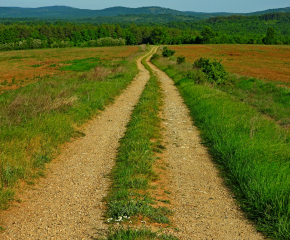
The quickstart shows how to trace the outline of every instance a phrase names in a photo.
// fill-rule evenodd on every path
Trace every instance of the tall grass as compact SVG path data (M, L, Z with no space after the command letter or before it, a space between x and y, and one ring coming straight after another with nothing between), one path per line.
M193 81L185 80L181 72L161 62L155 61L155 63L171 77L173 78L190 110L195 123L201 131L203 142L208 148L214 160L218 163L228 185L233 191L242 209L246 212L248 217L256 223L258 229L274 239L290 239L290 197L290 149L289 147L290 139L285 130L281 128L274 122L265 118L258 110L243 102L237 100L232 96L211 85L197 85Z
M44 175L45 164L55 157L59 152L59 146L70 139L83 135L79 130L80 126L95 115L117 96L131 81L137 73L137 68L135 62L122 59L116 59L113 61L96 61L98 69L94 68L92 70L84 72L77 72L64 76L48 78L43 78L35 83L19 89L5 93L0 96L0 208L6 208L9 200L13 199L14 192L14 188L21 179L30 183L36 178ZM74 67L73 62L69 70L79 71L79 62L76 62ZM106 72L100 73L99 68L106 69ZM86 62L91 66L92 60ZM82 67L86 68L83 61Z
M237 99L245 102L254 107L258 109L258 111L273 118L281 125L289 127L290 121L290 89L287 87L276 86L278 85L271 82L265 82L257 79L251 78L238 78L235 83L231 85L221 86L221 90L225 91L236 97Z

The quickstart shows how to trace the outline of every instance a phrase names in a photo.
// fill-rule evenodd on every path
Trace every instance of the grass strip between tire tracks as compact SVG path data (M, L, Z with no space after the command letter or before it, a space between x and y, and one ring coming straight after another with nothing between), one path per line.
M172 213L167 207L155 207L156 201L148 192L151 182L158 178L157 173L152 169L156 160L155 152L160 152L163 148L159 113L161 109L162 99L162 95L157 77L153 73L145 61L145 57L142 62L151 75L150 79L146 85L138 103L133 112L124 137L121 139L115 167L112 172L111 177L113 182L109 193L106 199L108 206L106 217L108 218L108 222L112 224L111 231L107 239L176 239L175 237L153 232L147 227L140 228L140 221L144 223L147 221L157 223L170 224L168 217ZM134 229L130 224L139 225L138 229ZM114 227L115 223L119 224L123 222L121 227Z
M257 224L257 229L263 232L270 237L277 239L290 239L290 165L290 151L289 144L290 140L287 136L287 132L279 127L275 122L267 119L254 108L242 102L235 100L231 95L211 86L205 85L197 85L193 82L185 81L181 82L182 75L171 67L165 65L161 65L158 61L153 61L157 66L168 74L174 80L190 111L195 123L200 128L203 142L208 148L215 162L218 163L228 186L232 189L241 207L247 214L247 216Z

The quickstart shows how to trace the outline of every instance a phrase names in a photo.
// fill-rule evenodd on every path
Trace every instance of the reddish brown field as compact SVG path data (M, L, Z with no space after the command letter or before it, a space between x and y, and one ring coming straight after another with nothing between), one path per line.
M98 57L101 59L126 58L135 54L141 49L137 46L124 46L120 47L112 47L90 48L73 48L51 49L26 50L18 51L0 52L0 92L10 89L14 89L31 83L35 81L37 76L61 74L61 72L57 68L52 65L61 65L60 62L77 59L81 59L93 57ZM31 67L34 65L42 65L39 67ZM7 80L6 84L3 83Z
M192 62L201 57L209 58L218 60L222 60L223 64L229 72L244 76L249 76L261 79L277 81L286 83L290 83L290 46L278 46L256 45L188 45L184 46L170 46L169 48L176 51L175 56L185 55L187 62Z

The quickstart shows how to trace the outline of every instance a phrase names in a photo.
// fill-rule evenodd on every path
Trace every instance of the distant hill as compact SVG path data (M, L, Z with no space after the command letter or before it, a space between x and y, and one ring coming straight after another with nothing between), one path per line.
M146 24L150 23L151 26L160 24L168 23L173 22L194 22L199 21L202 19L194 16L184 15L160 14L125 14L127 15L107 16L102 16L98 17L81 19L71 20L72 22L91 23L95 23L102 24L104 23L113 24L117 23L124 27L129 25L133 22L139 25L140 24ZM0 21L1 23L1 18Z
M286 13L289 12L290 12L290 7L285 7L287 8L283 8L271 9L263 11L259 11L251 13L247 13L243 15L261 15L269 13L282 12Z
M172 22L166 23L163 25L173 28L184 29L189 29L201 31L206 26L212 28L215 32L224 33L230 35L247 35L251 34L253 35L258 34L262 35L266 33L268 28L271 27L275 29L276 33L281 35L290 36L290 12L271 12L261 15L254 15L248 16L238 15L226 16L214 17L207 19L198 21L194 21Z
M164 14L168 16L188 16L195 17L195 19L205 19L213 17L236 15L261 15L266 13L279 12L290 12L290 7L285 8L273 9L262 11L257 12L240 14L221 12L212 13L208 13L189 11L179 11L171 9L159 7L144 7L138 8L116 7L108 8L101 10L95 10L81 9L64 6L51 6L49 7L31 8L9 7L0 7L0 18L30 18L53 19L81 19L103 17L108 17L124 15L159 15ZM177 18L172 17L174 22ZM190 19L184 19L187 20L192 20Z
M152 15L152 14L156 15L160 14L183 15L193 15L188 13L187 13L165 8L157 7L146 7L136 8L116 7L108 8L101 10L91 10L81 9L63 6L53 6L51 7L30 8L8 7L0 7L0 18L43 18L48 19L52 18L61 19L68 19L87 18L102 17L106 16L131 15L148 14Z

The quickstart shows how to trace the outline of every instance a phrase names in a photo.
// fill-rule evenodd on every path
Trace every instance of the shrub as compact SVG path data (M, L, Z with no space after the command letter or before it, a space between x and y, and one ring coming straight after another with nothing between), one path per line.
M126 43L125 39L120 38L118 39L114 39L110 37L105 37L107 38L99 38L97 41L96 47L97 46L121 46L126 44Z
M173 50L171 50L166 47L164 47L163 50L162 55L165 57L170 57L174 55L175 51Z
M27 41L28 40L21 40L23 41L19 41L18 44L18 49L22 49L20 50L24 49L27 49L28 48Z
M193 79L196 84L202 84L206 82L207 82L208 79L205 73L200 70L196 70L198 71L188 71L186 75L187 78L192 79Z
M160 55L156 53L152 55L151 60L151 61L154 60L158 60L160 57Z
M217 60L210 61L210 59L203 58L199 58L201 59L196 60L193 65L194 68L199 69L204 73L206 74L209 82L220 84L224 83L228 78L228 74L221 63L221 61L215 61Z
M41 47L42 43L43 42L39 39L33 39L32 42L32 47L33 49L37 49Z
M185 63L185 57L184 56L180 56L178 57L177 58L177 64L180 64Z

